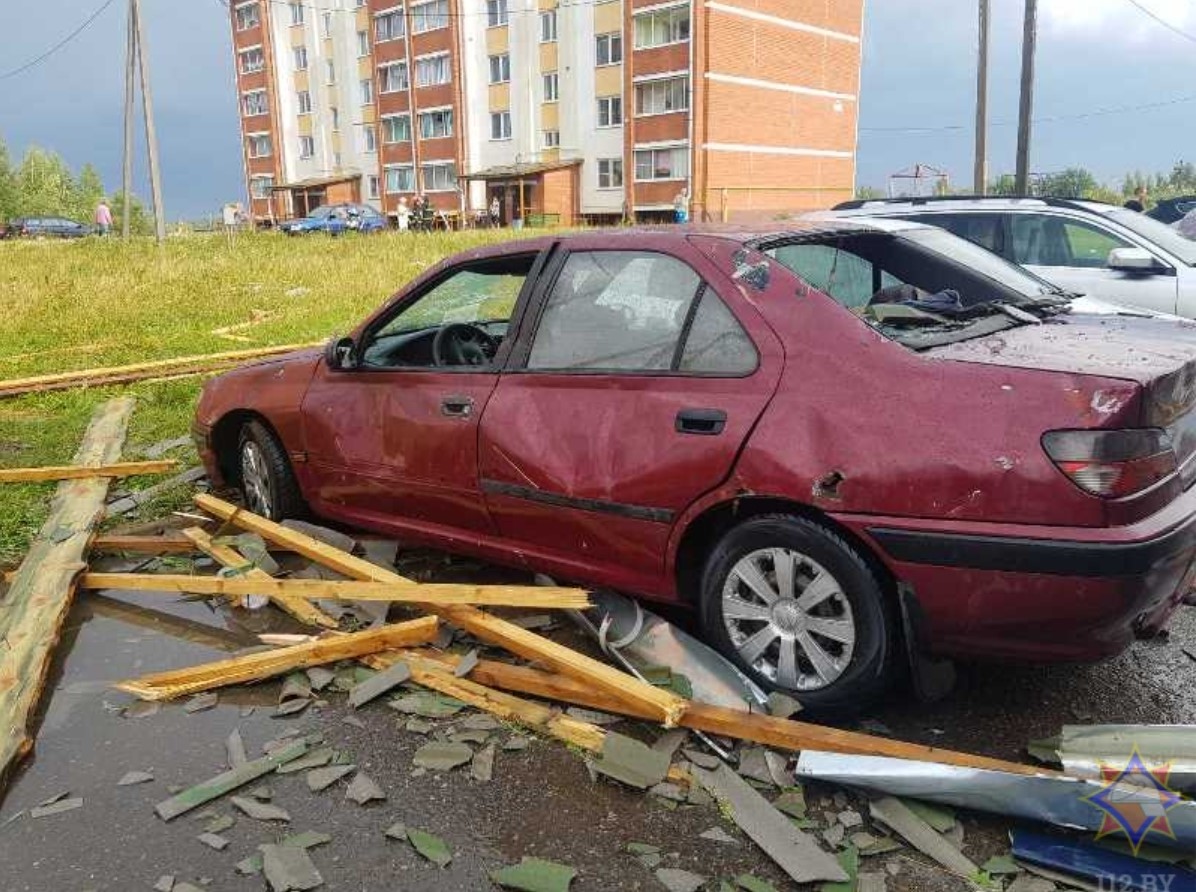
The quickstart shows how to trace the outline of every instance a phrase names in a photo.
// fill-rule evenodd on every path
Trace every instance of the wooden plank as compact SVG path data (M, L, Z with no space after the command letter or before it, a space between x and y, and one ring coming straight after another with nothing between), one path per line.
M196 552L196 545L182 534L167 533L160 535L99 535L92 541L91 552L153 554L181 554Z
M35 710L61 630L73 597L75 576L83 567L88 544L103 513L109 481L106 477L60 482L46 521L22 563L0 607L0 786L11 767L30 750L33 742L27 726ZM118 398L97 407L74 460L77 465L104 465L119 460L134 402L132 398Z
M120 683L114 686L145 700L166 700L227 686L259 681L296 670L350 658L357 658L374 652L430 642L437 634L438 622L435 617L424 617L414 620L354 634L338 634L315 641L213 662L184 669L152 674Z
M0 483L21 483L94 478L94 477L119 478L138 475L147 475L164 473L177 467L177 461L171 460L115 463L95 467L69 466L51 466L34 468L0 469Z
M469 606L441 607L424 603L421 608L437 615L481 639L509 650L527 659L543 663L595 686L624 702L638 704L650 713L649 717L669 727L675 727L688 702L671 692L653 687L604 663ZM206 493L195 497L196 505L214 516L256 533L354 579L399 585L412 583L404 577L267 520Z
M271 754L231 769L201 784L183 791L155 806L155 812L164 820L168 821L251 782L304 755L308 747L305 740L300 739L285 746Z
M163 574L93 573L82 576L80 587L86 589L117 589L229 596L261 595L271 597L349 601L396 602L423 604L505 606L541 609L585 609L591 606L587 593L582 589L527 586L488 586L440 584L354 582L314 579L276 579L264 573L249 573L236 577ZM242 557L238 563L225 565L243 567L248 562Z
M798 751L806 749L849 754L882 756L1009 772L1024 775L1051 773L1039 767L813 724L740 711L691 701L680 721L681 727L753 742L783 750ZM470 673L470 678L481 684L543 698L644 719L654 718L648 711L610 696L571 677L490 660L480 660ZM448 655L436 656L450 668L459 658Z
M88 385L121 383L188 371L200 371L233 363L321 346L318 342L187 356L130 365L88 369L0 381L0 397Z
M338 621L315 605L301 597L280 593L269 595L271 602L304 624L330 629L340 628ZM196 527L182 531L184 538L195 547L226 568L239 568L251 563L233 548L215 543L210 535L205 531ZM259 568L255 567L245 574L246 578L257 581L273 579L269 574Z

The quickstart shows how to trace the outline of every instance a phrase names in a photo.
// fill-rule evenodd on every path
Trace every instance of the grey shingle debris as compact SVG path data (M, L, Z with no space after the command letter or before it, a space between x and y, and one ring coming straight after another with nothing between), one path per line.
M304 672L294 672L286 676L281 688L278 700L280 704L293 699L308 699L312 697L312 689L310 680Z
M186 882L179 882L174 885L172 892L203 892L203 890L193 884Z
M1056 892L1057 887L1055 883L1045 878L1027 875L1023 875L1015 879L1005 892Z
M863 819L859 812L852 809L841 811L837 816L837 820L844 828L853 829L862 826Z
M458 723L457 726L464 729L483 731L492 731L500 729L503 725L494 716L488 713L479 713L468 717Z
M803 707L800 703L791 697L779 692L774 692L768 695L767 710L770 715L778 718L787 719L801 711Z
M530 744L530 738L520 735L513 735L503 743L503 751L521 751L527 749Z
M688 730L681 728L678 728L667 731L653 742L652 747L659 752L667 753L671 758L676 754L678 750L688 737Z
M214 833L210 833L204 832L196 838L203 844L217 851L222 851L228 847L229 843L228 839Z
M321 886L324 881L305 849L282 845L267 845L261 847L264 874L272 892L307 892Z
M312 690L317 692L322 691L334 680L336 676L335 672L324 667L310 667L305 670L307 676Z
M411 677L410 667L404 662L398 662L386 669L377 673L366 680L356 685L349 693L349 703L355 709L365 705L374 699L388 692L394 688L408 681Z
M671 760L668 754L655 751L650 746L620 734L610 732L605 735L600 759L591 763L596 771L630 786L645 790L663 781L666 777Z
M708 770L714 770L721 764L721 760L717 757L711 754L698 750L686 747L681 749L683 756L695 765Z
M359 544L367 561L386 569L395 569L399 543L393 540L371 538L360 541Z
M273 792L269 786L264 784L255 787L247 791L246 795L252 798L262 801L270 801L273 797Z
M873 819L879 821L900 835L921 852L948 869L964 877L970 876L978 872L979 868L927 823L919 817L897 798L889 796L870 803L870 811Z
M35 819L59 814L80 808L85 803L82 797L70 798L64 798L58 796L30 810L30 817Z
M236 822L235 818L225 815L218 815L206 823L203 828L203 832L211 834L220 834L234 826Z
M465 729L453 732L449 736L449 741L457 743L463 743L484 744L489 738L489 732L478 730Z
M407 838L411 844L420 855L440 868L446 867L452 860L452 854L447 844L440 838L430 833L414 828L407 828L406 833Z
M210 709L214 707L218 704L218 694L214 692L207 692L196 694L183 705L184 712L191 714Z
M343 533L321 526L309 523L301 520L288 519L283 521L281 525L287 528L314 538L321 542L343 551L350 552L354 551L358 543L356 539Z
M496 753L496 746L492 743L478 751L471 761L470 769L471 777L477 782L488 782L492 780Z
M279 845L304 849L310 849L330 842L332 838L330 835L314 831L305 831L300 833L289 835L281 840ZM243 875L256 875L261 873L263 869L263 856L261 851L265 846L259 846L259 851L237 863L235 867L236 872Z
M802 819L806 816L807 810L803 789L799 787L787 791L773 801L773 807L791 817Z
M776 785L768 764L763 747L746 747L740 753L738 772L741 776L766 785Z
M708 881L706 877L676 868L661 868L656 870L655 875L662 885L671 892L696 892Z
M885 892L887 883L886 875L881 872L861 872L857 878L857 892Z
M365 729L365 724L359 717L352 715L346 715L341 718L342 723L359 729Z
M118 780L117 786L128 786L151 782L155 779L153 773L142 771L129 771Z
M277 774L285 774L296 773L322 767L332 762L336 752L330 747L321 747L293 761L281 766L277 770Z
M479 656L476 647L465 654L454 669L454 675L460 678L468 676L478 664Z
M395 699L388 702L389 707L406 714L429 718L446 718L457 714L465 706L460 701L434 693L423 691L418 691Z
M243 739L238 728L234 728L227 737L226 742L227 764L229 768L237 768L247 763L249 759Z
M296 698L285 701L278 706L271 712L271 716L276 718L293 716L302 712L311 704L313 700L307 699Z
M839 847L843 841L845 834L845 828L837 822L822 832L823 839L831 846L835 848Z
M737 844L740 842L720 827L715 826L699 834L700 838L715 842L726 844Z
M404 726L407 731L423 735L427 735L435 729L435 725L422 719L413 717L406 722Z
M648 792L653 795L657 796L664 799L676 802L686 802L688 799L688 791L675 784L667 782L662 782L651 787Z
M175 882L173 875L161 875L156 882L153 887L154 892L172 892Z
M231 800L232 804L249 817L261 821L273 821L290 822L290 816L287 811L278 806L246 797L233 796Z
M363 772L359 771L350 784L346 791L346 797L360 805L365 805L373 800L386 800L386 794L374 781Z
M601 727L613 725L623 721L624 717L600 711L570 705L565 711L569 717Z
M162 704L157 701L138 701L124 708L121 715L126 718L144 718L152 716L158 713L161 709Z
M433 741L420 747L413 756L413 764L418 767L439 771L449 771L470 761L474 754L472 748L463 743Z
M388 838L399 840L407 840L407 829L405 824L401 822L397 822L389 827L384 832Z
M509 621L527 630L548 630L555 626L556 621L553 616L546 614L534 614L525 616L512 618Z
M351 764L335 765L310 771L306 776L306 780L309 790L316 792L322 791L356 770L356 765Z
M124 498L113 501L106 506L105 514L108 519L126 514L176 488L196 483L205 478L206 473L202 467L196 467L183 472L164 481L146 488Z
M731 769L724 765L710 772L694 767L693 774L696 780L729 809L732 817L742 830L797 883L805 883L823 880L841 882L849 877L835 858L818 847L813 837L800 831Z
M490 879L501 887L528 892L568 892L570 885L576 874L576 870L566 865L536 858L525 857L521 863L490 872Z

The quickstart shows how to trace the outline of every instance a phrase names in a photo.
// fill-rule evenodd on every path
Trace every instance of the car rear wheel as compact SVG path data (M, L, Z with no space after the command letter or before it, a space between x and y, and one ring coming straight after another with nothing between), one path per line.
M805 518L787 515L768 515L749 519L728 532L710 555L702 578L700 619L707 640L763 687L792 695L809 710L829 714L858 711L879 695L890 682L889 666L895 642L884 593L872 569L856 549L827 527Z
M258 421L249 421L242 429L238 450L240 487L247 508L254 513L275 521L304 514L304 503L286 453L279 441L270 430Z

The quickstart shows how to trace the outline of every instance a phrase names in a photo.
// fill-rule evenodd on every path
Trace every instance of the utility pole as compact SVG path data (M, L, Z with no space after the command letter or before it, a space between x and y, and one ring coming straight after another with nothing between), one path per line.
M130 1L127 28L127 51L125 81L124 126L122 217L122 237L126 239L130 236L131 196L133 172L135 84L135 73L137 49L136 44L136 35L132 5Z
M985 196L987 187L987 130L988 70L990 11L989 0L979 0L978 61L974 178L974 191L976 195Z
M1034 73L1037 26L1037 0L1025 0L1025 12L1022 57L1021 90L1016 167L1016 191L1020 196L1029 194L1030 147L1032 126Z
M130 17L132 24L132 39L135 45L137 66L139 72L142 95L151 184L151 192L155 218L155 234L159 245L164 243L166 235L165 217L162 199L158 145L144 36L140 14L140 0L130 0Z

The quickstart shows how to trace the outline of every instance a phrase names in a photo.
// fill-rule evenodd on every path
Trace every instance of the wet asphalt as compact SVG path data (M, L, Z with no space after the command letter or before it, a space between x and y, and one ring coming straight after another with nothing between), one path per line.
M238 876L233 867L260 845L306 829L327 832L333 841L310 852L329 890L354 892L493 889L488 872L532 855L576 867L575 892L664 889L652 872L624 851L629 841L657 845L667 865L717 879L751 872L783 889L796 888L712 806L671 806L662 800L591 778L582 757L557 743L539 739L523 751L498 753L492 782L475 782L466 770L413 775L412 754L428 738L403 729L404 718L379 700L356 713L363 728L341 721L349 711L342 693L296 717L272 718L278 683L223 690L216 708L190 715L175 703L141 719L122 714L134 699L111 689L114 680L205 662L256 643L259 632L298 630L272 609L251 613L165 595L112 592L80 597L72 610L46 691L35 753L15 776L0 804L0 888L5 892L119 892L148 889L164 874L213 890L265 890L262 876ZM1196 616L1196 608L1186 607L1174 618L1169 637L1136 644L1125 655L1096 666L963 666L952 694L929 706L899 690L867 717L871 728L903 739L1024 761L1026 740L1055 734L1064 723L1196 723L1196 655ZM196 839L211 816L184 815L167 824L152 809L175 788L193 785L225 770L225 738L237 727L254 759L264 744L288 732L321 733L328 744L345 753L387 792L387 801L361 806L344 798L344 784L312 794L300 774L266 778L275 802L293 818L284 826L253 821L220 799L206 811L237 817L225 851L210 850ZM969 886L907 851L864 861L864 870L884 872L889 864L888 890L962 890ZM964 851L977 863L1007 850L1007 826L999 819L968 815L964 821ZM387 839L383 830L399 821L443 837L455 855L443 870L423 860L407 843ZM849 803L867 814L860 800L818 785L807 792L812 820L824 827ZM67 791L85 801L80 809L33 820L27 811L38 803ZM660 732L642 723L625 722L614 729L650 740ZM153 772L151 783L118 787L118 778L131 770ZM698 835L718 825L736 838L736 843L709 842ZM504 728L493 736L499 744L510 734Z

